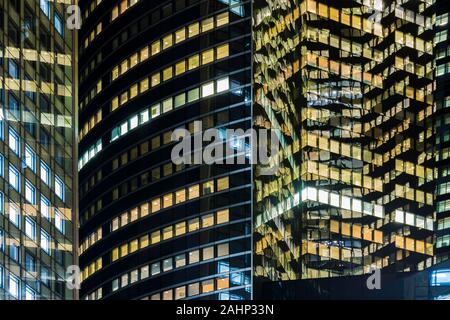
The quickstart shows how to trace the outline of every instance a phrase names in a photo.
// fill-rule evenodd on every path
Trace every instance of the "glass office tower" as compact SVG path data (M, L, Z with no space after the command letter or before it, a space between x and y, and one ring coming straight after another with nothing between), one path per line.
M255 211L255 274L258 280L293 280L328 278L369 274L373 267L394 273L424 270L435 263L435 163L434 107L433 94L434 87L433 20L434 1L393 1L371 0L349 1L304 0L300 1L269 1L255 10L255 55L261 75L261 94L255 96L255 103L263 107L267 125L282 130L284 141L280 155L281 168L277 177L262 181Z
M66 10L71 1L38 1L13 0L0 2L0 236L0 299L72 299L77 295L66 286L66 273L68 266L76 264L74 256L74 228L73 219L76 193L73 155L76 147L75 134L75 97L73 58L74 40L72 31L66 28Z
M161 1L133 0L111 1L86 0L80 2L83 22L79 37L80 112L79 119L80 233L80 264L82 271L81 299L247 299L251 297L252 207L252 167L248 164L174 164L171 159L172 143L171 135L175 129L184 128L194 135L205 129L250 128L252 95L251 16L250 1L224 0L183 0ZM238 152L246 151L235 145ZM232 143L226 139L220 143Z

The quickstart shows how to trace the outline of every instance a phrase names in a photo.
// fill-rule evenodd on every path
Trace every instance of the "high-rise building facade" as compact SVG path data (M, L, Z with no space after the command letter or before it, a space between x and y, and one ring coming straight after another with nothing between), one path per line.
M434 102L434 62L433 49L434 27L434 1L385 1L379 0L341 1L304 0L300 1L269 1L255 12L255 55L259 61L254 74L261 73L261 95L255 95L255 105L263 107L270 126L282 131L284 143L280 155L281 169L276 177L262 182L262 193L255 201L260 204L255 212L255 276L260 280L299 280L370 274L374 267L389 272L420 271L436 263L435 165Z
M191 164L175 164L171 159L173 130L183 128L194 134L201 134L202 129L250 128L252 124L251 10L250 1L222 0L182 0L160 1L136 0L108 1L80 0L83 22L79 35L80 115L79 120L80 232L80 264L82 272L81 299L251 299L252 217L252 167L248 164L205 164L197 161Z
M75 131L75 104L74 61L73 57L74 43L73 31L66 28L67 7L72 1L38 1L12 0L0 2L0 232L0 299L74 299L76 292L66 286L66 273L69 266L76 264L74 253L74 209L76 205L75 166L73 159L76 150Z

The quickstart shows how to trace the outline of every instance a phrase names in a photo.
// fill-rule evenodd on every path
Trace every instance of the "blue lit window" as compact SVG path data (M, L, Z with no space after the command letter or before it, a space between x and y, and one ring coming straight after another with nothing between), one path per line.
M0 214L3 214L4 212L4 195L1 191L0 193Z
M0 229L0 252L3 252L4 250L4 245L5 241L4 236L4 231Z
M32 170L34 172L36 172L36 155L32 148L30 146L26 145L25 148L25 160L26 166Z
M46 218L46 219L50 219L50 202L47 198L42 195L41 194L40 207L40 208L42 216Z
M9 66L9 74L12 78L17 79L19 78L19 68L17 63L13 60L9 59L8 68Z
M36 260L30 253L26 252L25 255L25 266L27 271L32 272L36 272Z
M20 138L16 131L12 128L10 126L9 131L9 146L14 153L19 156L20 154Z
M36 293L32 288L27 285L25 289L25 300L36 300Z
M55 193L63 202L64 200L64 184L62 180L57 176L55 174Z
M18 170L12 165L10 163L9 168L9 182L12 187L17 191L20 192L20 174Z
M20 213L19 209L17 205L11 202L10 201L9 208L9 219L15 226L20 227Z
M20 250L19 246L14 243L11 243L9 247L9 254L10 258L17 262L19 262L20 254Z
M25 220L25 233L30 239L35 240L36 238L36 225L33 219L29 217L26 217Z
M36 203L36 190L32 183L30 181L26 180L25 183L25 197L28 202L33 205L37 204Z
M40 0L40 7L41 9L48 18L50 15L50 5L49 0Z
M0 155L0 176L3 177L4 175L4 159L3 155Z
M65 224L63 215L56 209L55 210L55 225L58 230L63 234L64 234L65 228Z
M59 15L55 13L54 22L55 28L59 34L63 37L64 37L64 25L62 19Z
M9 276L9 294L13 297L17 299L19 299L20 289L19 291L19 287L20 279L15 276L11 274Z
M51 255L50 240L51 242L50 237L45 231L41 230L41 238L40 245L41 249L49 255Z
M439 269L441 270L436 270L431 273L431 286L450 286L450 269Z
M46 163L45 165L45 162L41 160L40 165L40 177L43 182L49 186L50 186L50 169Z

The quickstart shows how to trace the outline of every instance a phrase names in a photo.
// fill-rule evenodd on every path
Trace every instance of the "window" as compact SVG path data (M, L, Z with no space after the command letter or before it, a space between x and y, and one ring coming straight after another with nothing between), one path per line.
M198 23L194 23L190 25L189 24L188 31L188 37L192 37L198 35L199 33L199 23L197 22Z
M17 262L19 262L20 256L20 250L19 246L15 243L10 243L9 250L9 254L10 258Z
M209 260L214 258L214 248L212 245L211 247L203 248L203 253L202 260Z
M36 203L36 190L32 183L27 180L25 182L25 197L28 202L33 205L37 204Z
M188 295L190 296L194 296L199 294L200 293L199 284L200 283L196 283L192 284L189 284L188 287Z
M10 126L9 131L9 146L12 151L17 155L20 156L20 140L19 136L16 131L12 128Z
M200 61L199 56L198 54L193 56L188 59L188 70L192 70L199 67Z
M36 225L33 219L29 217L26 217L25 220L25 233L30 239L35 240L36 238Z
M15 204L11 202L10 201L9 208L9 219L15 226L20 227L20 214L19 207Z
M30 272L36 272L36 263L35 259L30 253L26 252L25 255L25 266L27 271Z
M160 264L158 261L157 263L153 263L151 266L151 274L152 276L156 275L160 273Z
M214 61L214 50L212 49L208 49L210 50L203 51L202 54L202 65L204 65L210 63Z
M54 23L56 31L63 37L64 37L64 25L62 19L59 15L55 13L54 19Z
M55 177L55 193L63 202L64 200L64 184L62 180L56 174Z
M202 21L202 32L205 32L210 30L214 28L214 21L213 17L206 19Z
M17 79L19 79L19 69L18 65L14 60L10 59L9 60L8 66L9 68L9 74L12 78Z
M217 246L217 256L220 257L229 255L229 244L227 243L223 244L221 244Z
M210 96L214 94L214 84L215 83L212 82L202 85L202 98Z
M163 272L165 272L169 271L173 269L172 262L172 258L167 259L163 260Z
M50 171L49 167L45 164L45 162L41 160L40 165L40 177L43 182L49 186L50 186Z
M225 78L224 78L217 80L216 85L216 92L218 93L223 92L229 90L229 78L227 77Z
M221 191L229 188L229 179L228 177L224 177L217 180L217 191Z
M229 54L229 45L227 44L225 44L218 47L216 48L217 52L216 59L221 59L227 57Z
M12 187L17 191L20 192L20 176L19 172L14 166L10 164L9 167L9 182Z
M186 287L184 286L180 287L179 287L175 289L175 298L176 300L185 298L186 296Z
M214 216L213 214L209 214L202 217L202 228L206 228L214 225Z
M50 220L50 202L46 197L41 194L40 206L41 214L44 217L49 220Z
M183 255L177 255L175 258L175 268L179 268L182 267L186 265L186 258L185 254L181 254Z
M50 240L51 242L50 237L45 231L41 229L41 233L40 244L41 249L49 255L51 255Z
M40 7L44 14L48 17L50 16L50 5L49 0L40 0Z
M215 280L212 279L208 280L202 281L202 293L207 293L213 291L214 291L214 281Z
M4 158L1 154L0 156L0 176L3 177L4 175Z
M227 208L226 210L222 210L218 212L217 213L217 224L220 224L225 223L229 221L229 211Z
M191 264L199 262L199 252L200 251L197 250L189 252L189 264Z
M188 228L189 232L192 232L198 230L200 227L199 219L197 218L195 218L188 221Z
M19 299L19 278L11 274L10 273L9 280L9 294L13 297L17 299ZM42 3L42 0L41 1Z
M36 172L36 154L30 146L26 145L25 148L25 160L26 166L32 170L34 172Z
M65 224L64 219L61 213L56 209L55 210L55 225L58 230L63 234L64 234L65 228Z
M228 12L225 12L218 15L217 14L216 21L216 27L220 27L221 26L229 23L229 16Z
M160 52L160 41L156 41L152 43L151 48L151 54L154 55Z
M25 293L25 299L28 300L35 300L36 298L36 292L31 288L27 285L26 284Z
M196 186L189 187L189 199L193 199L199 197L199 185L194 185Z
M436 19L436 26L443 26L447 24L448 24L449 20L449 13L445 13L445 14L437 16Z
M173 44L173 39L172 34L169 35L163 38L162 43L163 41L163 47L162 45L163 50L164 50L172 46Z

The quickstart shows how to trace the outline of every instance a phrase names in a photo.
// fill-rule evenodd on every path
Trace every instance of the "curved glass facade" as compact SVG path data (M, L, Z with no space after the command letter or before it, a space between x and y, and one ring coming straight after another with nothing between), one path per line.
M251 127L252 74L251 61L251 9L249 3L242 1L194 1L190 0L164 1L81 1L84 22L79 34L80 113L79 118L80 230L80 265L82 272L81 299L245 299L251 298L251 239L252 167L248 164L173 164L171 154L174 144L170 136L175 129L183 128L194 134L209 128L230 129Z

